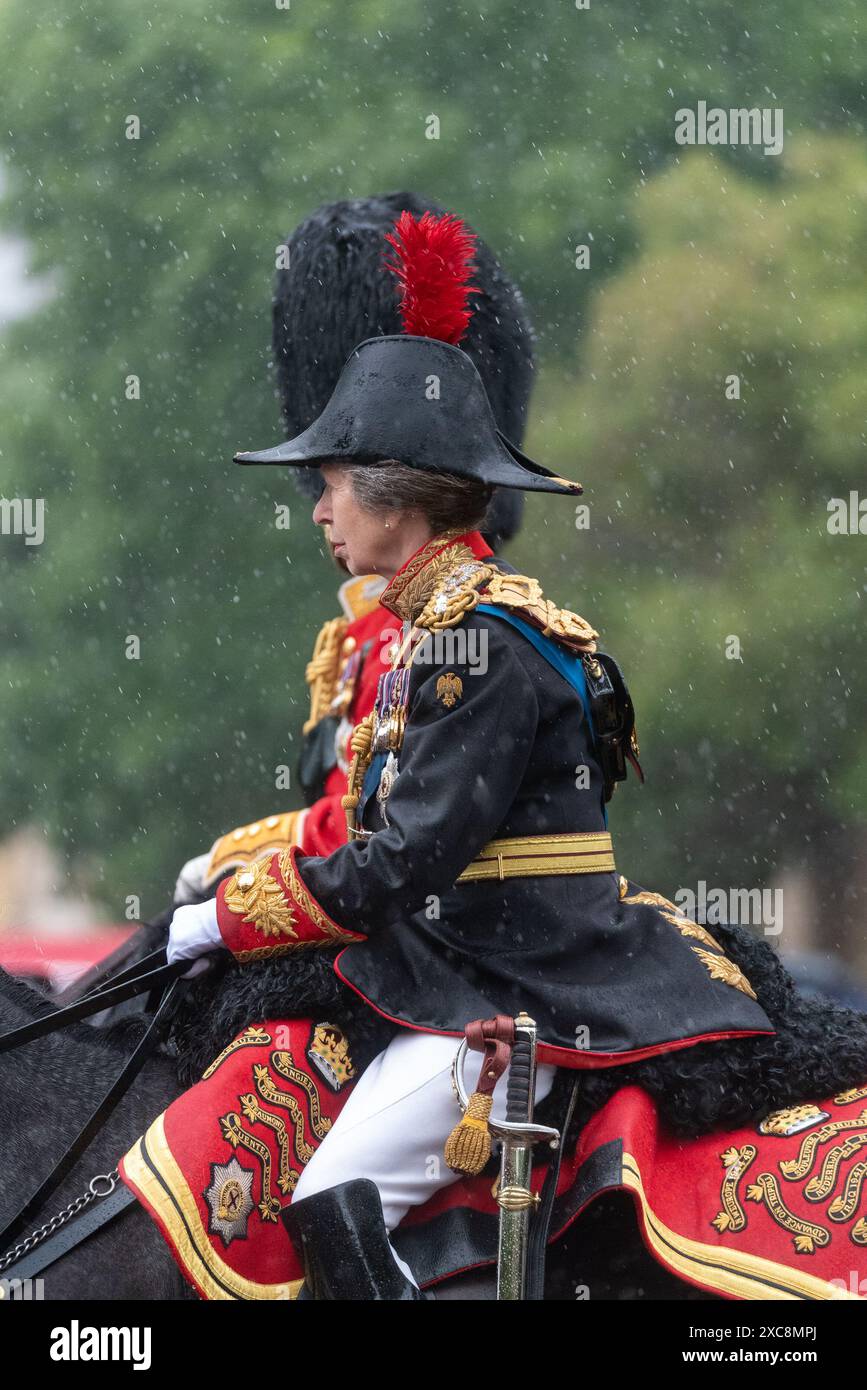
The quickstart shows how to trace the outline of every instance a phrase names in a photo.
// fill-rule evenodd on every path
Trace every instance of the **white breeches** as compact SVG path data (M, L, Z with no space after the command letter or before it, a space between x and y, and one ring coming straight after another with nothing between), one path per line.
M403 1029L361 1075L335 1123L303 1171L293 1195L293 1202L353 1179L372 1179L380 1192L386 1228L392 1232L410 1208L424 1203L434 1192L456 1181L459 1175L449 1169L442 1154L445 1141L461 1114L451 1085L451 1066L461 1039ZM556 1070L551 1064L537 1067L536 1101L543 1099L551 1090ZM508 1069L497 1084L492 1112L497 1119L505 1116ZM466 1072L474 1084L481 1064L481 1054L470 1052Z

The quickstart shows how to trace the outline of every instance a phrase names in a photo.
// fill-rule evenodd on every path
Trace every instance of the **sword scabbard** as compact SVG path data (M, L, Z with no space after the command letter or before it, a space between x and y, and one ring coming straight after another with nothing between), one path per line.
M508 1125L531 1125L533 1118L536 1065L536 1024L523 1012L515 1018L515 1035L508 1075L505 1132L501 1140L500 1184L497 1197L500 1213L497 1300L518 1301L525 1297L527 1258L530 1219L537 1200L532 1191L532 1143L523 1136L508 1136Z

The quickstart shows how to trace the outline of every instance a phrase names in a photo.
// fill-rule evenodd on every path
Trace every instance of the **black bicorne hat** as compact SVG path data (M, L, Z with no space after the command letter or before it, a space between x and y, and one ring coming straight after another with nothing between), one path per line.
M482 288L469 282L475 270L476 236L455 215L425 212L418 220L405 208L384 240L395 254L386 264L399 283L403 334L366 339L352 351L324 407L310 424L280 446L263 451L235 454L235 461L316 467L329 460L383 461L391 459L428 471L474 478L493 487L575 494L583 489L529 460L498 428L481 378L471 358L457 346L474 316L469 296L483 294Z
M287 264L276 273L274 294L272 344L286 438L305 431L325 407L351 351L366 338L397 333L402 329L401 307L393 276L383 274L383 238L404 211L419 219L427 212L440 219L447 210L435 201L409 189L322 204L286 236ZM460 344L479 370L498 427L520 448L523 440L534 369L534 333L522 295L484 238L476 235L473 256L475 293L472 316ZM495 489L481 530L495 551L519 531L525 502L522 492ZM317 468L293 469L298 490L315 502L321 493L324 480Z
M263 451L237 453L234 460L241 464L272 464L314 467L332 459L366 463L392 459L429 472L472 478L495 487L577 495L582 485L559 477L527 457L498 429L480 376L469 356L457 346L433 337L400 334L364 340L351 354L323 411L306 430L280 445Z

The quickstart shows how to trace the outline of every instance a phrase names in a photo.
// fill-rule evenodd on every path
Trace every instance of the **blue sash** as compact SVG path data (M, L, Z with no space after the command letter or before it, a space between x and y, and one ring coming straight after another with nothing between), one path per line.
M547 637L536 628L510 611L494 605L478 604L476 611L488 613L510 623L525 635L532 644L554 669L559 672L576 692L580 698L594 745L597 741L581 656L568 651L552 637ZM603 805L604 825L608 825L607 808Z
M579 656L566 650L554 638L544 636L538 629L509 611L494 605L478 604L476 611L488 613L510 623L522 633L548 662L569 684L577 693L581 701L594 744L596 737L582 661ZM374 756L364 778L358 811L359 821L365 804L369 797L375 794L386 759L385 752ZM603 809L607 826L607 812Z

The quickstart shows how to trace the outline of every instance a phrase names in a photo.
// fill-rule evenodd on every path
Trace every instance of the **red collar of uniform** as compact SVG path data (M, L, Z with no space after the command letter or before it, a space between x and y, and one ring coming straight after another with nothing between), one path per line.
M494 554L479 531L460 532L451 531L432 538L411 555L387 585L380 597L380 603L401 619L412 621L445 573L472 558L484 559Z

